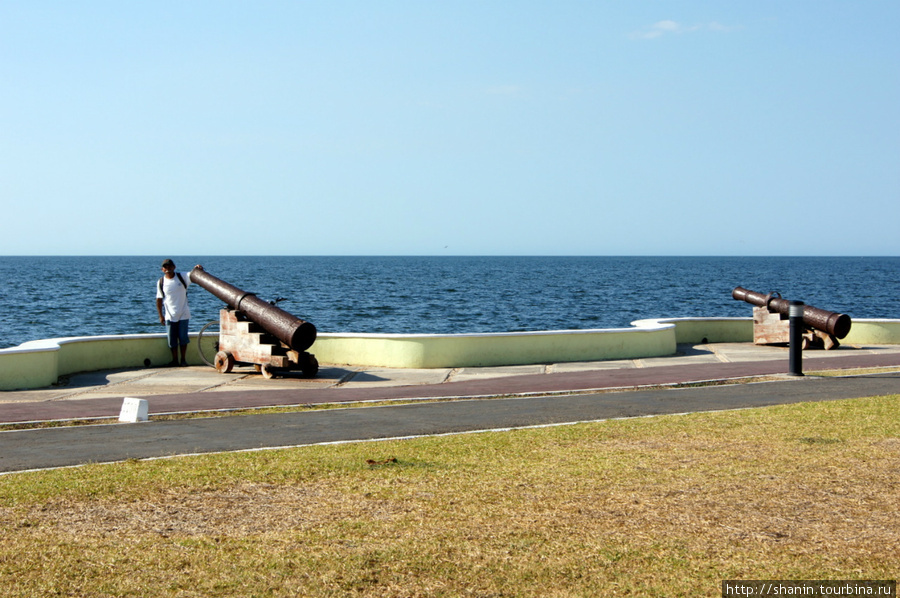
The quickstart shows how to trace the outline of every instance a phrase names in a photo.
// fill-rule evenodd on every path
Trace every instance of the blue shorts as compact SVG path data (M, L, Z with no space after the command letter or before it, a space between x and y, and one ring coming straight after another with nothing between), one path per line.
M175 348L179 346L185 346L189 344L188 327L190 321L186 319L173 322L166 319L168 346L171 348Z

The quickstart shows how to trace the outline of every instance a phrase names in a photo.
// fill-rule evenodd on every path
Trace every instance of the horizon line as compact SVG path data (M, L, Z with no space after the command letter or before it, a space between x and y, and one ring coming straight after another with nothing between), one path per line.
M587 258L591 257L604 258L758 258L887 258L900 257L900 254L722 254L481 254L475 253L469 254L299 254L274 253L270 254L255 253L241 254L181 254L177 253L161 254L105 254L77 253L79 254L0 254L0 258L67 258L71 257L86 258L152 258L177 257L182 258L192 256L210 258L250 258L254 257L267 258L274 257L293 258L297 257L310 258L391 258L401 257L422 258L472 258Z

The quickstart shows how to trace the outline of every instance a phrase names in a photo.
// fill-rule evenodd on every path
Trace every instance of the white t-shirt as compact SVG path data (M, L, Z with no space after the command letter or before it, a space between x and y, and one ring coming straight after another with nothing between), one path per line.
M162 289L164 296L160 292L158 281L156 287L156 299L163 299L163 311L165 319L173 322L177 321L190 319L190 312L187 299L187 288L191 283L190 276L181 274L185 284L183 285L177 273L172 279L162 276Z

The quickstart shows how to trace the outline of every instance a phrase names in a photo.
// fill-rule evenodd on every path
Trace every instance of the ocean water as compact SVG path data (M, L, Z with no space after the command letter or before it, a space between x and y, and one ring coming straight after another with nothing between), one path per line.
M659 317L750 317L753 307L730 297L736 285L760 292L780 292L782 296L856 318L900 318L900 257L277 257L171 256L183 273L201 262L209 273L267 300L285 296L281 308L315 324L320 332L459 333L628 327L632 320ZM163 257L0 257L0 349L32 340L69 336L163 332L155 310L155 288ZM195 284L189 291L193 331L216 319L222 302Z

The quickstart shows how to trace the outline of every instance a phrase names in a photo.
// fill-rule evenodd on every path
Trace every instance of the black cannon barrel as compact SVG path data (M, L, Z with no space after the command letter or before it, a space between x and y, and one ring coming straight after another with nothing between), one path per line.
M234 309L241 311L251 320L294 350L302 352L309 348L315 341L317 333L315 326L257 297L252 293L244 291L198 268L194 268L190 273L190 280L202 287Z
M803 314L803 322L808 326L825 332L839 339L846 337L850 330L852 322L848 315L829 311L806 305ZM761 307L766 307L771 311L785 315L789 315L790 302L773 293L764 295L738 286L733 290L732 295L734 299L743 301Z

